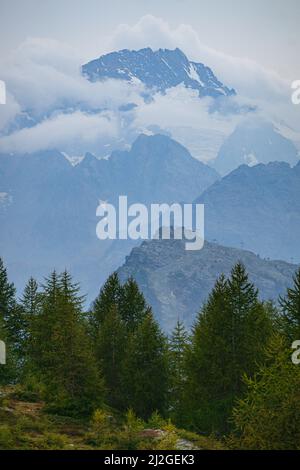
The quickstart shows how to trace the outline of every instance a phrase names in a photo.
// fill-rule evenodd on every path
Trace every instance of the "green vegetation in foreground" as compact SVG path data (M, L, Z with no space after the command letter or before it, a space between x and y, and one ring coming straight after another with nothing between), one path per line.
M143 449L152 450L192 449L209 450L218 450L225 449L224 445L213 437L207 437L176 428L172 423L163 419L155 412L147 422L136 417L133 411L129 410L123 417L118 413L108 409L97 409L90 420L73 418L60 415L47 414L44 410L45 404L41 402L34 402L24 401L17 387L1 387L0 392L1 396L0 403L0 450L14 449L23 450L91 450L101 449L108 450L139 450Z
M191 331L187 332L180 320L170 336L164 335L136 282L130 278L121 286L116 272L109 277L89 311L84 311L81 291L68 272L58 274L54 271L40 287L35 280L30 279L21 298L16 298L14 285L9 282L5 266L0 258L0 338L7 343L7 364L0 367L0 449L83 449L87 448L114 449L214 449L224 447L238 449L300 449L300 366L292 362L292 342L300 339L300 268L295 273L294 284L277 303L260 301L258 290L250 280L243 264L237 262L228 278L220 276L202 308Z

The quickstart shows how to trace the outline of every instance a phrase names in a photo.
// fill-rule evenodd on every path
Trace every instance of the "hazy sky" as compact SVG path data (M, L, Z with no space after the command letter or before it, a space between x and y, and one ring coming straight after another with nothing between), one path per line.
M159 17L168 22L172 29L183 23L190 25L196 31L201 42L210 47L230 55L251 59L289 79L300 79L299 53L300 7L300 0L149 0L0 0L0 58L9 55L13 49L29 37L46 37L58 40L77 48L79 54L88 59L96 56L107 49L107 39L122 22L132 26L144 15L149 14Z

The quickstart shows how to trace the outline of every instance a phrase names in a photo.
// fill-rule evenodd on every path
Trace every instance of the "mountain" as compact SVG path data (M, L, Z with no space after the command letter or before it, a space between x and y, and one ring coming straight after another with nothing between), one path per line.
M199 188L206 189L220 177L215 170L193 158L186 148L174 140L165 135L148 135L141 134L135 141L129 151L114 151L108 160L98 160L88 153L85 158L74 170L78 172L84 172L85 177L101 182L103 189L101 194L104 199L114 200L116 196L124 194L128 196L129 201L147 204L163 202L168 203L185 201L190 203L199 193Z
M159 240L145 241L140 246L133 249L123 266L119 268L118 272L121 282L132 276L136 280L161 325L166 332L170 332L175 325L178 318L190 329L202 304L207 298L218 276L222 273L228 276L232 267L237 261L242 261L248 270L251 281L259 288L261 299L272 299L276 300L279 294L283 294L292 281L296 266L282 261L267 261L248 251L221 246L214 243L205 242L203 249L198 251L185 251L185 240L176 240Z
M93 60L82 66L82 74L92 81L104 80L110 78L129 81L140 80L147 88L157 90L164 93L168 88L175 87L180 84L197 91L200 97L205 96L218 97L236 95L235 90L230 89L221 83L216 77L210 68L201 63L190 61L180 49L176 48L175 50L161 49L154 51L148 47L137 51L126 49L100 56L98 59Z
M89 153L78 165L74 166L58 151L39 152L34 154L16 155L0 155L0 253L8 267L11 278L15 281L19 290L23 288L30 274L40 279L54 268L61 270L68 268L81 281L90 301L94 297L105 278L124 261L125 257L138 242L129 240L99 240L96 236L96 226L99 220L96 216L96 209L101 199L116 204L119 195L127 195L130 203L136 202L148 204L152 202L192 202L199 193L218 179L218 174L212 169L194 159L185 148L168 137L159 135L153 136L141 135L127 152L114 152L108 159L99 160Z
M220 174L224 175L235 169L242 164L253 166L259 163L268 163L272 161L285 161L295 166L299 159L299 153L293 142L282 135L273 123L256 118L248 118L237 126L233 133L228 137L220 148L213 165Z
M265 165L261 164L251 167L243 165L208 188L195 202L205 204L205 228L206 240L216 240L219 244L245 248L260 254L261 256L290 261L300 262L300 246L299 242L300 230L300 162L292 168L288 163L280 162L272 162Z

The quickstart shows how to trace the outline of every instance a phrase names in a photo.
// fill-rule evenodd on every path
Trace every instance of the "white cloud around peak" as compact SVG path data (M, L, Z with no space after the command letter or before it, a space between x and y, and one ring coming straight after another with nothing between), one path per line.
M167 21L152 15L144 15L135 25L122 24L113 32L107 43L107 48L111 50L127 48L132 49L137 49L145 47L150 47L154 49L163 48L168 48L173 49L177 47L183 50L191 60L198 61L212 68L220 80L224 82L227 86L236 88L239 94L254 99L267 99L272 98L277 100L290 93L290 83L273 71L266 69L261 65L252 60L245 58L234 57L211 48L201 42L197 33L190 25L184 24L180 24L172 28Z
M231 131L239 118L233 115L225 117L218 113L208 114L209 99L199 100L194 92L179 86L170 90L164 95L156 94L151 104L145 104L141 96L144 86L140 83L129 84L124 81L110 80L92 83L81 76L80 67L85 61L74 49L53 39L37 38L29 38L17 49L9 61L0 64L0 77L7 82L8 104L0 109L0 129L6 126L22 111L28 111L38 121L35 126L18 130L9 135L0 138L0 152L29 152L56 147L64 151L77 153L94 150L103 140L115 139L124 134L123 118L119 111L121 105L134 102L137 106L131 113L130 122L130 131L142 129L150 125L157 125L163 128L185 126L197 129L213 129L227 134ZM290 102L290 83L273 72L246 58L235 58L202 44L196 32L191 26L183 24L172 27L165 20L147 14L133 25L120 25L109 37L105 47L107 51L127 48L136 49L144 47L161 48L181 48L191 60L202 62L212 68L217 77L226 85L234 88L238 91L237 101L258 106L260 115L285 121L292 125L299 126L298 111Z

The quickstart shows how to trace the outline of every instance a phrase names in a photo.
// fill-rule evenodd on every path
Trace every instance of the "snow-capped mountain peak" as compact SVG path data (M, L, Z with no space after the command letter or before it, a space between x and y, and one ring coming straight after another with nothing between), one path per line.
M82 66L82 73L91 81L97 81L111 78L129 81L139 80L148 88L164 92L169 88L182 84L187 87L198 91L200 97L205 96L210 96L216 98L220 96L230 96L236 94L235 90L229 88L219 81L210 68L201 63L194 62L190 61L184 53L178 48L173 50L165 49L159 49L155 51L148 47L137 51L125 49L104 55Z

